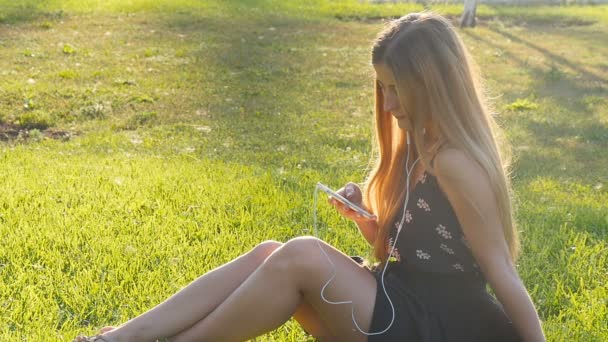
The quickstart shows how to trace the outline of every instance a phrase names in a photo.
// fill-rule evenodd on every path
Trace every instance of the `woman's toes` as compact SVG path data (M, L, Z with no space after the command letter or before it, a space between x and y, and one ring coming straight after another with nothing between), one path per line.
M108 326L103 328L100 331L101 334L111 331L117 328L112 326Z

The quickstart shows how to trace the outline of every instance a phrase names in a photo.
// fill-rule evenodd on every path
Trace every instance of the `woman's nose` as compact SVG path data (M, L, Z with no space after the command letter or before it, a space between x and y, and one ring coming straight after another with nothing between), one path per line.
M389 90L384 93L384 110L385 112L394 111L399 109L399 103L397 95L393 92L393 91Z

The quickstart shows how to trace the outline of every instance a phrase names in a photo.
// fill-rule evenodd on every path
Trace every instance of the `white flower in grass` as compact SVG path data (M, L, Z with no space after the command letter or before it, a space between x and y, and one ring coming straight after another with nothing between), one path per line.
M417 257L420 259L429 260L431 257L431 255L421 250L416 250Z
M447 231L446 227L441 224L439 224L436 229L439 235L446 239L452 239L452 236L450 232L448 231Z
M464 272L464 269L462 265L458 263L456 264L454 264L453 267L454 269L459 270L462 272Z
M130 138L130 142L135 145L138 145L143 143L143 139L142 139L138 136L133 136Z
M207 133L211 132L212 128L209 126L199 126L195 127L196 130L203 133Z

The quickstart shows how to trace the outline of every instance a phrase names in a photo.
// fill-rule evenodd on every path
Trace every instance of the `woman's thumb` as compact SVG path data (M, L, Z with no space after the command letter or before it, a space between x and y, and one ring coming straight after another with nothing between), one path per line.
M355 191L352 185L353 184L347 184L346 188L345 189L345 197L350 200L353 196L355 193Z

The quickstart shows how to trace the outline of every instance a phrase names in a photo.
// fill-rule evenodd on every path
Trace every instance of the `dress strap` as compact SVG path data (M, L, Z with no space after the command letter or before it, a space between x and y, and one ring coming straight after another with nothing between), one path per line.
M447 142L445 140L443 141L442 141L436 149L436 150L430 162L432 168L433 167L434 169L434 162L435 158L441 149L445 146Z

